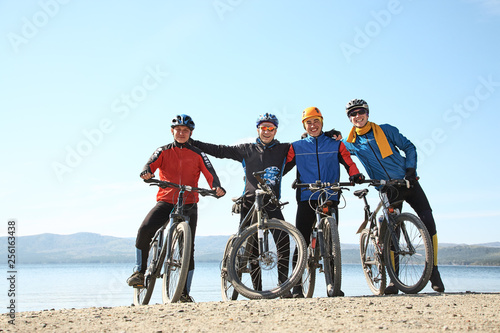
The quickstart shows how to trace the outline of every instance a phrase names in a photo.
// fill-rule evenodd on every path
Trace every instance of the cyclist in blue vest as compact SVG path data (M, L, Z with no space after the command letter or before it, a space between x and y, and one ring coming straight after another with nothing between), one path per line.
M309 107L304 110L302 114L302 123L308 135L302 139L292 143L287 159L291 162L287 166L287 172L290 166L296 165L297 169L297 181L300 183L313 183L317 181L334 183L339 181L340 175L340 163L344 166L348 173L350 182L359 182L365 179L359 171L356 165L352 160L349 152L341 141L334 140L323 132L323 117L319 109L315 107ZM310 205L309 199L318 197L320 193L313 193L307 189L297 189L296 195L297 199L296 228L302 233L308 246L313 225L316 220L315 210ZM338 194L330 193L333 206L338 222ZM296 298L304 297L301 285L296 285L293 290L293 296ZM341 290L340 295L334 296L342 296L345 294Z
M434 266L430 280L433 290L439 292L444 292L445 288L440 276L437 265L438 244L436 226L428 199L419 183L416 172L417 162L417 154L415 146L405 137L401 134L397 128L387 124L377 125L369 121L369 108L367 102L361 99L352 99L346 106L347 115L353 126L348 137L344 142L348 150L359 158L370 178L387 180L394 179L408 179L414 187L409 189L403 188L398 189L398 196L389 198L392 203L404 199L415 211L427 228L432 239L434 254ZM385 290L385 294L397 294L398 290L391 281ZM404 151L405 157L400 154L399 150Z

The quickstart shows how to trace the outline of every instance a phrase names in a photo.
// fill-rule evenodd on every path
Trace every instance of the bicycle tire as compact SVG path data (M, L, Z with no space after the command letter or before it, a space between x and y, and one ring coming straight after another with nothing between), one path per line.
M387 230L384 242L384 256L387 272L395 286L401 291L408 294L415 294L422 290L426 285L432 273L433 260L432 245L430 236L425 226L417 216L409 213L401 213L395 217L395 225L403 234L399 239L400 253L394 253L392 243L393 243L390 230ZM412 247L416 250L413 254L408 249Z
M137 306L141 305L145 305L149 304L155 285L157 277L155 274L146 274L145 278L145 282L143 287L134 287L134 295L133 304ZM148 259L147 272L155 272L156 268L159 264L161 268L161 263L158 264L156 260L158 246L158 242L159 241L155 240L149 250Z
M324 241L326 258L323 258L324 271L327 290L327 297L340 296L342 275L341 258L340 240L336 221L331 217L326 217L322 219Z
M369 287L374 295L382 295L385 289L387 280L385 267L382 257L382 253L378 253L378 246L373 235L369 229L365 229L361 232L360 239L360 253L362 268Z
M228 272L235 289L242 295L250 299L269 299L279 297L290 291L293 286L298 283L302 275L306 262L306 248L304 239L300 232L290 223L276 219L271 219L264 223L260 231L256 223L245 229L234 241L230 252L228 264ZM265 241L264 245L269 247L268 251L264 253L265 257L260 257L258 253L257 238L259 232L263 233ZM293 253L297 249L296 263ZM281 282L279 278L281 273Z
M237 300L238 296L238 293L234 287L229 277L227 267L229 254L235 235L231 235L226 244L226 245L222 261L221 262L221 292L223 301L228 301Z
M173 303L179 301L183 290L186 283L191 253L192 240L190 228L187 222L179 222L176 226L172 233L170 258L166 258L165 263L165 267L163 277L162 295L163 303Z
M314 294L316 277L316 270L318 266L319 259L319 251L318 247L312 248L312 245L309 245L307 253L307 258L306 265L304 271L302 275L302 289L304 297L308 298L312 298Z

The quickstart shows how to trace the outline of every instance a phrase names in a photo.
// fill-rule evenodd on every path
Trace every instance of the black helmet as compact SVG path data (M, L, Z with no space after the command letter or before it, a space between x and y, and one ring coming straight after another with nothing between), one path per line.
M195 124L191 117L189 115L183 114L179 114L181 115L177 115L172 121L172 123L171 127L173 128L177 126L186 126L191 129L189 130L194 130L195 128Z
M366 101L362 99L353 99L347 103L346 108L346 112L349 117L349 112L354 109L364 108L369 114L369 109L368 105Z

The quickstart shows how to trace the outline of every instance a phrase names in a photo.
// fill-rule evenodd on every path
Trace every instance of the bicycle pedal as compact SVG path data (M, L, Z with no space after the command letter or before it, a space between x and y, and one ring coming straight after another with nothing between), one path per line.
M145 288L144 284L136 284L138 285L133 285L133 288Z

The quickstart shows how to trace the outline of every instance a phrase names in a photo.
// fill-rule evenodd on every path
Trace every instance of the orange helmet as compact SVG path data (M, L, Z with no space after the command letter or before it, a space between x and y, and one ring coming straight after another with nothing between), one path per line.
M302 122L303 122L309 118L313 117L317 117L321 118L322 121L323 119L322 115L320 111L317 107L309 107L305 109L304 109L302 113Z

